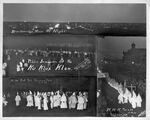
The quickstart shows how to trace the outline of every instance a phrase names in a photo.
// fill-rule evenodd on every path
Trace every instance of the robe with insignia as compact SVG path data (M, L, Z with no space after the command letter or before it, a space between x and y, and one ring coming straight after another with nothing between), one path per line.
M32 107L33 105L33 99L32 95L28 95L27 98L27 107Z
M59 107L60 105L60 101L61 97L58 93L57 95L54 95L54 107Z
M67 99L65 95L66 94L63 94L60 101L61 101L60 108L67 108Z

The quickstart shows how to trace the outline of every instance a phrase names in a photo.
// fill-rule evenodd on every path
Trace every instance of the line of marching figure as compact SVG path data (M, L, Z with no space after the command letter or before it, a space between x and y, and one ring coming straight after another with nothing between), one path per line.
M142 98L139 92L138 95L137 95L133 89L134 85L133 87L131 83L131 87L130 85L131 89L131 90L128 89L126 85L126 81L125 81L123 86L120 82L120 84L115 81L116 80L110 79L112 80L108 82L109 85L117 90L119 94L118 97L118 102L119 104L123 104L127 103L131 104L132 108L134 109L140 107L142 107Z
M59 90L55 92L39 92L39 91L32 93L31 91L27 92L20 93L26 98L26 107L33 107L33 106L37 108L37 110L47 110L56 108L67 109L67 108L72 109L83 110L87 109L88 97L88 92L78 92L78 94L75 93L77 92L73 92L69 95L63 92L61 94ZM15 98L15 102L17 107L21 105L21 97L17 91L17 94Z

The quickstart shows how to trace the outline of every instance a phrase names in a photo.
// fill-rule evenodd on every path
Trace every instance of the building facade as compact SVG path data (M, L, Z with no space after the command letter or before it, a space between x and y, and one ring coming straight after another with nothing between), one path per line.
M123 51L123 62L127 64L134 64L139 65L146 64L146 48L136 48L136 44L134 43L131 44L131 49L130 49L127 51Z

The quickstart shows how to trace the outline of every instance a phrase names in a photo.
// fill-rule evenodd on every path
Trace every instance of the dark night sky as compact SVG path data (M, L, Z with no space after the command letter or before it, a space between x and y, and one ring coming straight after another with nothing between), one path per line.
M99 46L100 46L98 50L99 50L99 52L104 54L106 57L106 55L111 56L118 58L121 58L123 54L122 54L124 49L124 51L126 51L131 48L131 44L134 42L136 44L136 48L146 48L146 38L144 37L107 37L104 39L98 38L99 40Z
M67 21L74 22L101 22L114 23L112 22L120 23L124 22L125 23L146 23L146 5L144 4L4 4L4 21L31 21L36 22L34 21L45 22L69 22ZM142 48L146 48L146 37L106 37L105 40L100 39L101 48L100 49L105 53L109 55L120 57L122 56L122 51L125 50L129 49L132 42L136 43L137 47Z
M132 22L130 23L136 22L145 23L146 19L146 5L144 4L4 4L4 21L25 21L23 20L30 21L50 22L61 21L81 22Z

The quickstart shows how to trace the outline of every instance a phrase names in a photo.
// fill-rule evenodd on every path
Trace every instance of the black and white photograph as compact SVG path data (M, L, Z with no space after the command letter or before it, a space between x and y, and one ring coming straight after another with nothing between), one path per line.
M147 8L146 3L134 4L127 3L121 4L99 4L101 3L94 4L56 3L3 3L3 23L2 66L2 116L4 117L147 117L146 105L148 101L146 101L147 87L147 17Z

